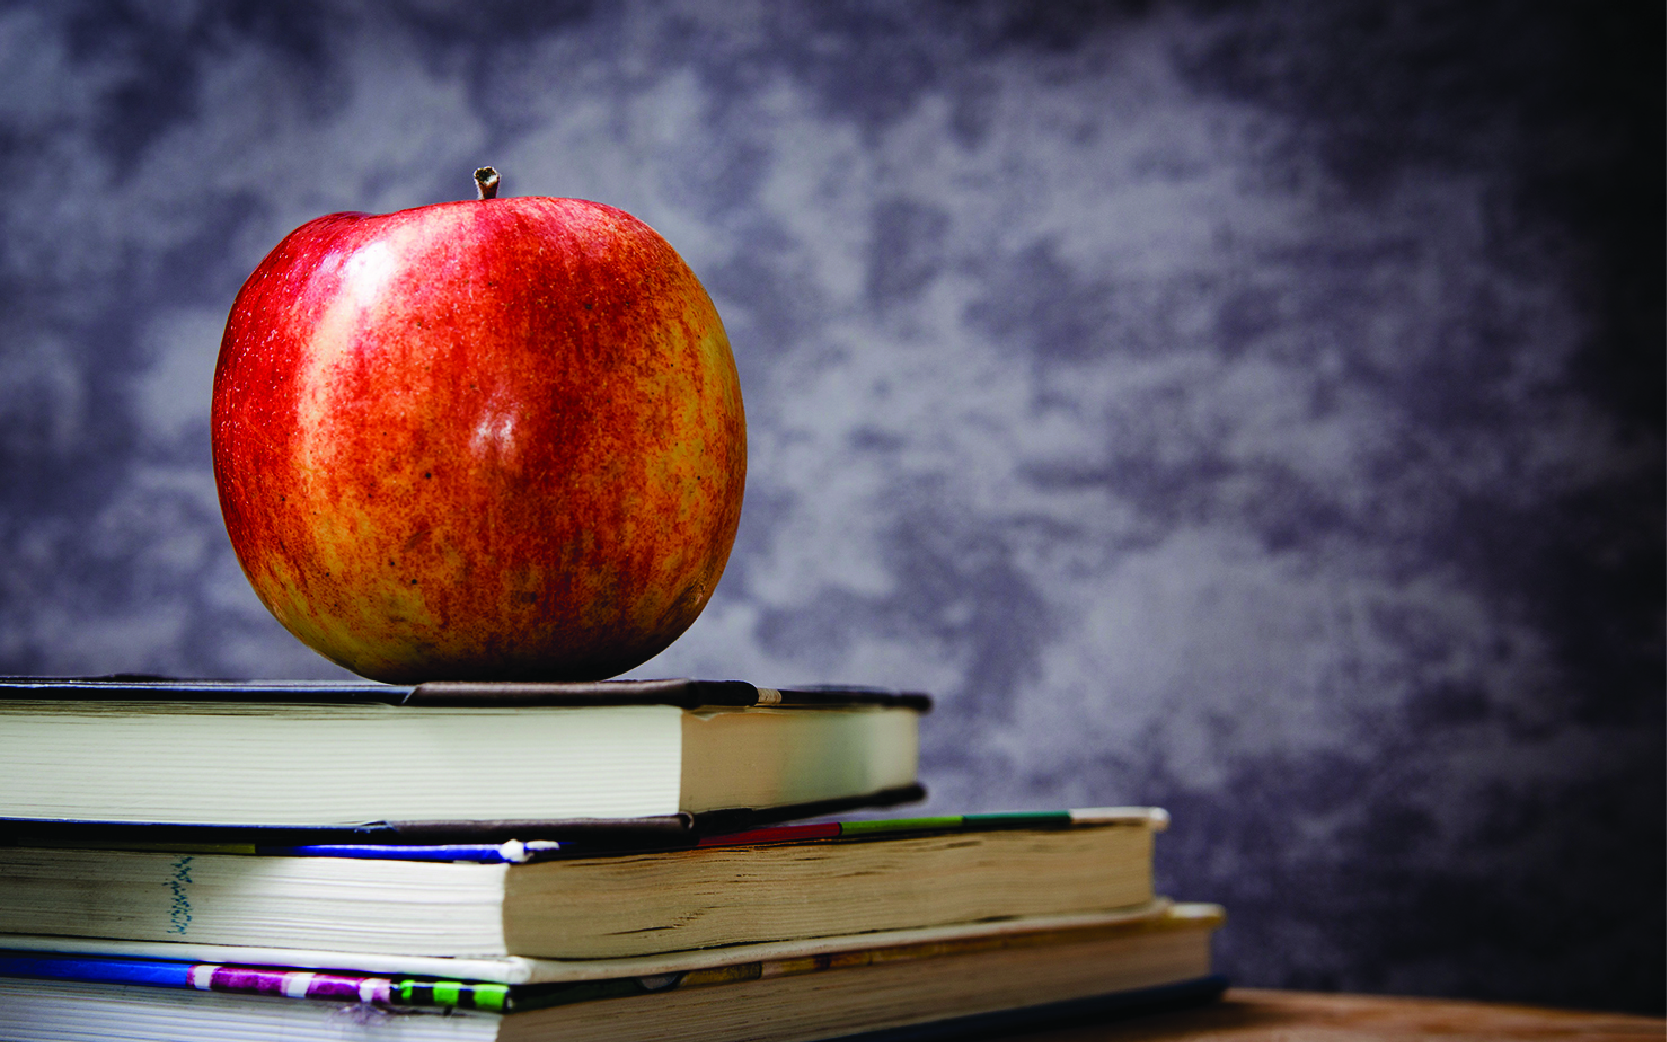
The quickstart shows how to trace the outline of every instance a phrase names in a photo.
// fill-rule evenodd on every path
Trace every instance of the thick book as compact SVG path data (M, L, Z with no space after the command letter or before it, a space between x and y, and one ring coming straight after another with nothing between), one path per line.
M1150 807L811 823L708 837L689 848L611 854L593 845L543 841L480 845L183 846L178 848L104 849L56 846L0 846L0 932L458 957L511 955L569 959L615 958L678 950L1041 915L1099 912L1152 906L1152 842L1168 816Z
M857 688L770 689L735 681L656 680L565 684L382 684L0 678L0 830L118 831L284 829L300 840L337 832L415 842L461 836L510 839L602 828L671 833L732 828L783 817L918 798L918 720L931 704L927 696Z
M1059 917L760 945L637 959L560 962L406 959L370 972L324 952L298 966L276 961L228 963L160 944L137 950L47 951L0 941L0 1034L19 1042L120 1038L215 1042L228 1038L526 1040L662 1039L775 1042L857 1037L873 1042L934 1039L1107 1016L1216 997L1227 983L1211 971L1210 938L1224 917L1216 905L1174 905L1154 914Z

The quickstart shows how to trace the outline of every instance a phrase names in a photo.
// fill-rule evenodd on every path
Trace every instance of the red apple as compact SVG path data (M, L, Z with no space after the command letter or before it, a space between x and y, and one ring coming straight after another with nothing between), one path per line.
M664 238L622 210L592 202L549 198L492 198L496 174L480 172L482 198L377 215L346 213L320 217L286 236L250 276L232 306L215 375L212 410L213 460L224 517L235 552L256 593L286 628L324 656L361 675L393 683L448 679L598 679L626 671L661 651L696 620L723 573L739 520L746 464L745 425L737 372L721 321L702 285Z

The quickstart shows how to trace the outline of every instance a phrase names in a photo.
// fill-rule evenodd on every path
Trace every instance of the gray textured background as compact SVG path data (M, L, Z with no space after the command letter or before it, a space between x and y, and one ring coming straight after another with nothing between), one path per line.
M239 282L288 229L328 210L385 210L468 196L475 165L496 163L509 194L580 195L625 207L665 233L704 279L730 328L747 395L753 463L737 552L711 606L689 635L639 672L924 688L941 697L925 741L934 809L1160 803L1176 815L1160 856L1165 890L1230 906L1220 958L1241 983L1512 998L1660 1010L1663 992L1661 25L1594 4L1555 14L1524 4L514 3L391 4L38 3L0 8L0 669L14 673L321 677L337 672L281 632L246 587L221 528L207 452L208 388L221 325Z

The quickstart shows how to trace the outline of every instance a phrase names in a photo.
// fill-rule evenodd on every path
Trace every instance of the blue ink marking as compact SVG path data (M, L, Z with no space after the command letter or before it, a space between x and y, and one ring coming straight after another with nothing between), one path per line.
M173 876L165 883L173 895L169 913L170 931L176 934L185 934L192 919L190 902L186 888L187 884L191 883L190 866L195 857L188 855L182 855L173 864Z

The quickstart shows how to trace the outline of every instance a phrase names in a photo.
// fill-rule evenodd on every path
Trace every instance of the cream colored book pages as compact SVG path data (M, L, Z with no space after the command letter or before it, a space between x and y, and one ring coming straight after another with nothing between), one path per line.
M0 851L0 927L4 932L268 947L314 947L325 943L345 951L400 952L439 956L506 955L502 909L507 865L374 861L323 857L281 857L15 848Z
M1221 909L1208 905L1176 905L1163 897L1141 907L1114 912L1052 916L744 945L613 959L561 960L510 957L487 959L443 958L317 950L183 943L103 940L92 946L86 939L36 935L0 936L0 949L43 952L94 952L110 955L206 962L344 970L524 984L606 980L622 977L651 976L756 962L815 958L856 950L982 940L1047 931L1114 929L1173 920L1218 924Z
M668 706L630 706L580 709L404 708L376 704L261 706L226 703L51 703L0 700L0 817L284 826L360 823L385 820L624 818L674 813L679 809L682 767L681 710Z
M1143 824L1030 831L952 832L916 837L840 843L718 848L667 855L640 855L547 864L511 872L506 880L508 952L534 957L607 958L671 950L1039 915L1101 911L1140 906L1151 900L1152 831Z
M1142 905L1151 899L1152 830L1144 821L1088 827L938 833L854 841L723 847L507 865L0 846L0 931L7 932L365 951L453 957L515 955L555 958L612 958L664 951L1039 915L1111 910Z
M684 809L697 813L733 807L759 808L846 797L909 785L917 781L919 713L874 707L716 710L686 713L683 721L684 753L683 767Z
M612 1000L605 1011L576 1004L507 1017L499 1037L509 1042L613 1042L728 1042L736 1038L736 1025L745 1025L745 1038L759 1042L802 1042L1162 985L1210 974L1209 929L1195 928L1137 932L1074 943L992 950L944 957L772 977L739 984L681 988L670 993Z

